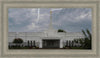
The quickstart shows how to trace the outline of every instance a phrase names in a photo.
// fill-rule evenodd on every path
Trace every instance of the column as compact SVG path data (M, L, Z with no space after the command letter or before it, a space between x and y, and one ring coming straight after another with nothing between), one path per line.
M60 39L60 48L63 48L63 40Z
M42 48L42 40L40 40L39 48Z

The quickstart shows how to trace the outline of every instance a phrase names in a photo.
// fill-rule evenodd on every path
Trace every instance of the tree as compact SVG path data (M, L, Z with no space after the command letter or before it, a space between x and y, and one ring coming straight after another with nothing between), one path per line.
M84 48L86 48L91 49L92 44L91 46L92 38L90 31L87 29L86 28L86 33L83 29L82 31L85 37L84 40Z
M37 42L33 41L33 46L36 47L36 44L35 43Z
M32 46L32 40L31 42L31 48Z
M68 39L66 42L66 47L68 47Z
M84 45L84 40L85 39L82 38L78 39L81 45L82 48Z
M72 41L72 48L74 45L74 41Z
M19 44L23 43L23 40L20 38L15 38L13 41L13 43Z
M29 44L29 40L27 42L28 44L28 48L30 45Z
M78 43L78 39L74 39L74 42L77 43Z
M71 41L69 39L69 47L71 47Z
M65 32L65 33L67 32L61 29L58 29L58 32Z

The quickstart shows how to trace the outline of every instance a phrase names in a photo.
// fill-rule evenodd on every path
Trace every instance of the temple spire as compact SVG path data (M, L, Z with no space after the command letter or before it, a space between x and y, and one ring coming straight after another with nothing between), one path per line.
M52 11L50 9L50 20L49 29L52 29L53 28L52 23Z
M56 31L57 30L53 29L52 20L52 11L50 9L50 19L49 23L48 30L44 31L49 34L48 35L48 36L52 36L52 33L56 33Z

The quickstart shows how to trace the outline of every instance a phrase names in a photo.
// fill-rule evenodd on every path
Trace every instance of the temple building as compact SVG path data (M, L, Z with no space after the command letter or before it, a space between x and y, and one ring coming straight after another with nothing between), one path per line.
M31 41L35 41L39 44L36 44L40 47L38 48L63 48L64 43L63 45L64 41L69 40L77 39L80 38L84 38L84 36L82 32L58 32L58 30L55 30L52 25L52 16L50 16L50 20L49 27L48 29L42 32L8 32L8 39L12 39L12 40L16 38L20 38L24 40L24 42ZM52 12L50 12L50 15L52 15Z

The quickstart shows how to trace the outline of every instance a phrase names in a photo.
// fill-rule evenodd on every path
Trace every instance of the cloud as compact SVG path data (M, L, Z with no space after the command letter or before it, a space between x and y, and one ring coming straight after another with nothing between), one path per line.
M54 15L54 19L59 19L66 20L72 22L78 22L85 19L86 18L92 19L91 18L91 10L86 8L67 8L65 9L61 10L63 11L58 12L58 14ZM56 13L56 12L55 11L55 13Z
M50 18L50 10L52 9L53 13L52 14L53 27L56 29L63 29L67 31L74 32L80 32L82 28L83 29L89 28L87 29L91 30L91 24L92 16L91 12L92 12L91 8L45 8L40 8L39 13L39 17L38 14L38 8L10 8L8 11L9 27L9 31L20 32L39 32L47 29L49 24Z
M64 8L51 8L51 11L62 10Z
M28 19L33 20L37 14L36 11L36 9L31 9L21 8L23 9L17 8L12 8L10 9L9 10L9 17L12 18L12 19L15 25L16 24L20 24L24 22L22 21L27 21L30 20ZM11 12L11 10L12 10L12 11Z
M60 10L62 11L57 11L54 13L53 14L53 20L54 28L59 29L63 29L67 31L74 32L81 32L82 29L87 29L91 30L91 24L92 16L91 12L92 12L90 8L67 8L65 9Z
M27 26L28 30L35 30L33 29L38 28L38 26L36 24L32 23L31 24Z

